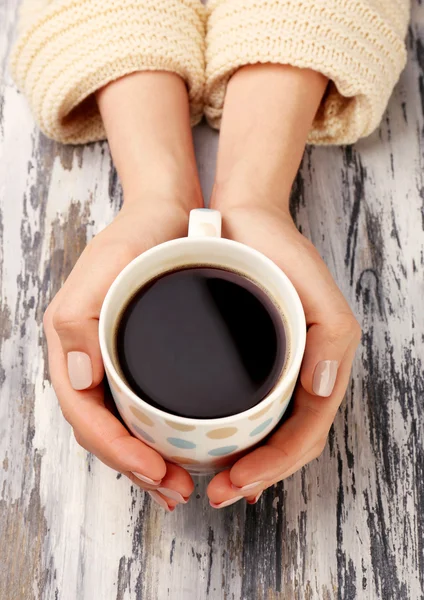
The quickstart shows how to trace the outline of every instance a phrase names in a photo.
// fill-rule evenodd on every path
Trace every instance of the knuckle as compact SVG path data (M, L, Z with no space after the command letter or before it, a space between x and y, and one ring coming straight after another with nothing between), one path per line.
M330 341L335 342L341 339L347 338L351 339L356 338L360 339L361 333L361 328L358 322L352 313L345 313L340 315L337 320L332 324L330 335Z
M51 318L51 321L55 330L59 333L63 331L68 331L76 328L80 325L81 321L80 315L77 314L74 309L59 306L55 311Z

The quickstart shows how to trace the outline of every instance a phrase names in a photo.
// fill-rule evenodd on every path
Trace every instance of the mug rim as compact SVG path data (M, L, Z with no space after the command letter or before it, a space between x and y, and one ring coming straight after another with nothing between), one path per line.
M223 426L239 419L248 419L256 413L271 405L277 398L284 394L284 389L289 388L298 375L302 360L306 343L306 321L302 303L294 286L285 273L269 258L257 250L239 242L219 237L204 237L194 238L184 237L165 242L151 248L134 259L121 271L113 282L106 295L102 305L99 320L99 340L102 358L107 375L112 378L119 391L125 395L141 408L165 420L171 420L179 424L212 426L218 424ZM223 417L210 418L206 419L182 416L167 412L150 404L135 393L122 378L116 368L108 350L105 323L106 317L116 291L127 273L135 269L148 257L188 242L199 244L225 244L230 249L236 247L266 263L276 277L282 279L287 290L290 295L290 301L294 308L299 322L299 331L295 343L291 339L293 356L291 363L286 371L281 374L277 382L269 393L255 405L247 410ZM265 282L255 282L271 294ZM221 265L232 271L232 266ZM183 269L185 264L180 264Z

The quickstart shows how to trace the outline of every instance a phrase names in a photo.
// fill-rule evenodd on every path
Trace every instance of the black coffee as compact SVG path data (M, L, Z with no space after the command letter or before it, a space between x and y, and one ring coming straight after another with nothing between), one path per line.
M217 418L239 413L252 407L262 400L274 386L282 370L286 351L286 338L282 319L277 309L265 292L252 282L239 275L216 268L196 267L167 273L150 282L136 293L123 312L117 331L117 355L124 378L135 393L149 403L169 413L196 418Z

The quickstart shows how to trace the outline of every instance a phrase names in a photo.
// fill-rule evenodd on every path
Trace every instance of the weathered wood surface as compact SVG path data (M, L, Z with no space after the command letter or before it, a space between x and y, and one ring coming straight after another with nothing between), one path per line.
M121 201L120 191L105 142L78 148L61 147L38 134L24 99L15 89L6 68L16 24L16 0L0 2L0 235L0 387L0 600L100 600L202 600L328 600L377 599L416 600L424 598L424 350L424 189L423 166L424 84L424 7L415 0L408 42L410 59L379 131L352 149L310 149L305 157L293 199L293 211L303 232L314 241L363 325L364 334L347 397L337 417L324 456L265 494L255 508L241 503L220 512L210 509L204 494L206 481L199 478L192 502L169 516L162 513L146 496L79 448L60 412L46 372L46 353L41 326L42 314L51 297L61 285L87 241L111 220ZM194 132L205 193L211 187L217 136L205 127Z

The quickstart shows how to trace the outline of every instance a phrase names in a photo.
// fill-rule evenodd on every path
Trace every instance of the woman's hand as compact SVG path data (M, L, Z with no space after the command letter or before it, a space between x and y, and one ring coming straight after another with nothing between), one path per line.
M126 205L111 224L91 241L84 251L67 280L45 313L44 324L48 344L50 375L65 418L71 425L78 443L113 469L123 473L135 483L148 490L153 490L154 498L165 508L173 509L179 502L185 502L193 491L193 483L188 473L180 467L168 463L156 452L144 443L133 437L105 405L103 382L104 372L98 339L98 321L101 307L105 296L114 279L129 262L152 246L187 234L187 212L177 205L156 199L156 203L148 204L141 209L135 204Z
M231 469L220 473L209 483L208 494L212 505L217 508L228 505L244 496L250 504L256 502L264 489L289 476L306 464L320 455L324 448L330 427L346 392L354 355L360 339L360 328L349 307L315 248L310 242L299 233L286 209L264 204L265 208L254 208L250 202L245 208L241 205L223 212L224 235L255 248L273 260L287 275L295 287L301 299L305 312L308 330L306 348L298 385L295 392L293 410L288 420L260 447L238 460Z
M250 65L237 71L228 84L223 114L215 184L210 206L223 212L223 232L225 236L252 246L272 259L288 276L296 288L304 307L308 329L305 355L290 417L262 446L237 461L232 468L217 475L209 484L208 494L213 507L223 507L243 497L254 503L265 488L289 476L322 452L333 419L346 391L354 354L360 338L360 329L349 307L313 245L296 230L289 213L290 192L304 149L306 140L327 85L327 79L317 72L283 65Z
M102 382L104 373L98 339L98 322L101 306L108 289L118 274L131 260L155 245L187 234L189 210L203 205L196 166L190 125L188 96L184 81L174 73L145 71L132 74L116 81L97 92L97 100L107 134L110 148L124 191L124 207L114 221L87 246L68 279L47 310L44 322L48 345L51 378L65 417L73 428L77 442L113 469L123 473L135 483L150 491L154 500L167 509L172 509L180 502L185 502L193 490L193 482L186 470L167 462L147 445L132 436L106 406Z

